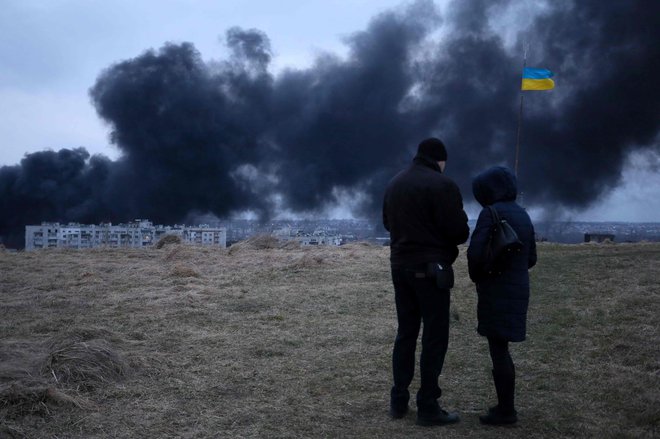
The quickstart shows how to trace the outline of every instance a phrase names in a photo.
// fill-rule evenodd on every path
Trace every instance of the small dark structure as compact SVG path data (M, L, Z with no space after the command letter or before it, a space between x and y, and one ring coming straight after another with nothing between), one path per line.
M614 234L602 233L585 233L584 238L584 242L596 242L601 243L605 241L614 241L615 236Z

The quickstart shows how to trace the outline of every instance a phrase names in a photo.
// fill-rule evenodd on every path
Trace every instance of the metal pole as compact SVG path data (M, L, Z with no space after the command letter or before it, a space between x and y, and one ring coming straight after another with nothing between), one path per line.
M520 92L520 102L518 118L518 122L517 135L515 156L514 167L514 172L516 177L518 177L519 158L520 150L520 142L522 126L523 105L524 93L521 87ZM526 66L527 52L527 44L523 41L523 53L524 51L523 60L523 70Z
M520 104L518 118L517 138L515 154L514 171L516 178L518 175L519 156L520 148L521 127L522 123L523 103L524 94L521 89L520 94Z

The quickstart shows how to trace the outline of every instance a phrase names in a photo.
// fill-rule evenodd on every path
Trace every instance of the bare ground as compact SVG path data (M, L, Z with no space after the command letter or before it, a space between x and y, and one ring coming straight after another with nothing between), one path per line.
M533 270L528 340L511 348L518 374L517 404L521 422L510 428L482 427L477 416L495 401L486 342L476 334L475 292L467 277L464 247L455 266L458 283L452 293L452 320L449 351L441 379L443 407L461 412L460 424L430 429L414 426L414 412L398 422L387 417L391 348L396 326L387 248L357 244L336 248L296 248L261 239L220 250L171 244L159 249L18 252L0 252L0 437L148 437L421 437L650 437L659 435L660 411L660 244L540 245L538 266Z

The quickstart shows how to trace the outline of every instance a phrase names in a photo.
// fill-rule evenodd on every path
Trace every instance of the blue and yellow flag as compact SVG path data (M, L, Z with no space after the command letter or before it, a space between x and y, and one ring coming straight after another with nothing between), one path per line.
M526 67L523 69L522 84L521 90L550 90L554 88L554 81L550 78L555 75L550 70L538 68L528 68Z

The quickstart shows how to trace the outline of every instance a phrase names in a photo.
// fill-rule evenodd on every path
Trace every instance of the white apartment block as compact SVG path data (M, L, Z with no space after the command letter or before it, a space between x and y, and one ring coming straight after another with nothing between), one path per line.
M226 227L214 228L203 225L192 227L175 225L171 226L153 225L149 220L136 220L128 224L113 225L109 223L103 223L99 225L87 225L72 223L65 225L44 222L40 225L27 225L25 231L25 249L30 250L46 248L84 248L107 247L114 248L123 247L142 248L152 246L163 236L169 234L178 236L185 242L202 245L218 246L222 248L226 248Z
M272 235L281 241L297 241L302 246L324 245L331 246L340 246L342 243L342 238L340 235L331 233L325 230L319 229L315 230L312 234L304 233L300 230L293 229L289 226L273 231Z

